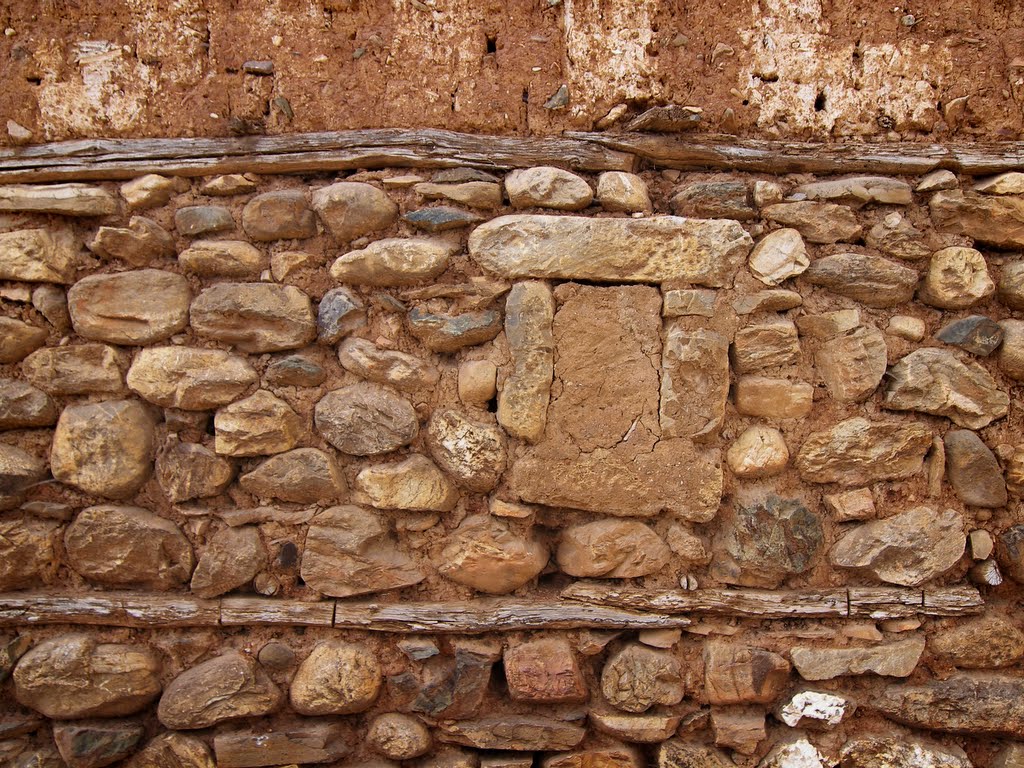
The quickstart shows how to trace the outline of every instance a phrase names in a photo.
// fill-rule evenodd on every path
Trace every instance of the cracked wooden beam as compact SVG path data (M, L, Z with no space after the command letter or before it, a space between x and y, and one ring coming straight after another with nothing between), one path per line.
M656 168L784 173L810 172L822 174L859 173L918 175L941 168L972 176L1024 169L1024 142L951 143L863 142L808 142L750 139L714 134L677 134L573 132L551 137L490 136L439 130L375 129L249 137L132 139L88 139L0 149L0 183L26 183L119 180L150 173L191 176L244 172L267 174L308 173L392 167L439 168L463 166L499 170L550 165L581 171L633 171L640 160Z
M48 624L80 624L129 627L225 626L318 626L388 632L477 633L517 630L567 628L647 629L686 627L691 621L685 617L590 605L555 599L515 600L492 598L458 602L400 603L351 602L328 600L316 602L234 597L211 600L137 593L106 593L86 595L60 595L27 593L0 594L0 627Z
M439 168L466 166L499 170L551 165L585 171L634 171L635 157L591 141L551 137L512 137L474 135L441 130L412 130L380 129L253 137L213 138L108 139L70 141L18 148L0 148L0 183L18 183L128 179L148 173L188 176L249 172L263 174L283 174L394 167Z
M902 617L912 615L954 616L978 613L985 606L980 593L972 587L901 588L897 587L857 587L816 590L785 590L721 589L650 591L581 582L571 585L561 592L562 597L595 605L627 607L637 610L655 610L668 614L696 614L750 618L841 618L862 617L878 619Z

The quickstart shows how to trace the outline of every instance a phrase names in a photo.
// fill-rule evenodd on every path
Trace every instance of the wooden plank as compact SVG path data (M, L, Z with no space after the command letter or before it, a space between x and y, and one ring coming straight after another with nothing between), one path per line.
M850 587L849 591L850 607L850 617L877 619L898 618L918 615L924 613L924 593L922 589L897 587Z
M926 588L923 597L924 613L931 616L953 616L978 613L984 609L984 601L980 593L976 588L968 586L946 588L937 590Z
M633 629L682 628L690 624L687 618L553 600L520 601L500 599L482 599L456 603L405 603L385 604L337 602L334 627L401 633L462 633L471 634L514 630L581 628Z
M310 602L290 601L261 598L229 597L220 600L220 624L226 626L249 625L328 626L332 625L334 614L334 601Z
M590 141L618 150L631 153L657 167L690 170L712 169L775 173L817 173L821 174L866 173L917 175L942 167L951 167L956 159L946 147L934 144L849 142L839 143L804 142L744 139L726 135L704 134L667 135L649 134L614 134L570 132L565 136L582 141ZM1014 154L1001 153L992 163L1012 163L1020 161Z
M984 604L979 593L972 587L933 588L926 591L919 588L887 587L857 587L821 590L802 590L774 591L749 589L723 590L719 589L652 591L620 588L599 584L580 582L570 586L561 593L563 597L599 605L608 605L673 614L687 613L730 617L781 618L863 617L879 619L921 615L951 616L977 613Z
M655 591L631 589L585 582L580 582L567 587L561 594L564 598L596 604L656 611L669 614L692 613L717 616L767 618L806 618L847 617L848 610L846 589L776 591L748 589L716 589Z
M635 157L594 142L556 137L510 137L473 135L440 130L404 130L386 129L232 138L99 139L0 149L0 183L127 179L147 173L193 176L240 172L268 174L322 172L363 168L405 167L436 168L467 166L500 170L548 164L585 171L634 170Z
M136 593L112 593L77 595L63 595L28 593L0 594L0 626L10 626L40 624L79 624L126 627L218 626L220 617L219 601L200 600L194 598Z

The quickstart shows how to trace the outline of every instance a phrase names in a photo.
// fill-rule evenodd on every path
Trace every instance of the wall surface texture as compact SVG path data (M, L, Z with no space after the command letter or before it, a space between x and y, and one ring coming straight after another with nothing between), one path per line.
M5 88L0 117L13 120L38 141L104 136L211 136L377 127L434 127L486 133L548 134L566 129L589 130L621 104L626 118L654 104L673 103L703 108L703 125L711 130L757 136L806 137L878 136L946 139L949 135L1019 138L1024 94L1024 6L1011 0L938 0L879 3L866 0L765 0L661 2L657 0L211 0L14 0L0 5L0 70Z
M1019 766L1024 729L1024 634L1016 604L1024 574L1024 457L1018 383L1024 379L1024 177L1014 172L982 181L940 170L918 177L733 174L649 170L584 174L544 166L494 174L470 168L394 168L345 174L142 177L125 182L0 186L0 763L17 766L206 768L304 764L597 768L724 766Z

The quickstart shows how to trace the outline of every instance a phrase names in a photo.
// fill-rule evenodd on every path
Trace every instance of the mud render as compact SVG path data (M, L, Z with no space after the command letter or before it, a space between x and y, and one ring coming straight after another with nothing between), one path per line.
M394 764L421 766L600 768L727 766L1018 766L1024 761L1024 636L1016 609L1024 576L1024 445L1016 399L1024 373L1024 183L1017 145L822 146L625 134L537 139L378 131L267 139L96 142L5 150L0 156L0 494L0 763L15 766L158 766L162 768Z

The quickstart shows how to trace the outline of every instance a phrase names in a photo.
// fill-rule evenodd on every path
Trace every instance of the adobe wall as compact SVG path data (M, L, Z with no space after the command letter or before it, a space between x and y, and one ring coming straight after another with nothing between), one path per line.
M434 127L483 133L552 134L568 129L591 130L621 104L626 111L618 126L647 106L671 102L702 108L704 129L732 134L791 138L867 136L940 141L956 136L1011 140L1021 134L1024 11L1018 3L975 0L892 3L764 0L760 1L660 3L655 0L469 2L465 0L276 0L269 2L118 0L7 2L0 10L0 69L4 83L3 122L13 120L37 142L83 137L134 136L213 136L387 127ZM269 62L273 71L244 67L249 61Z

